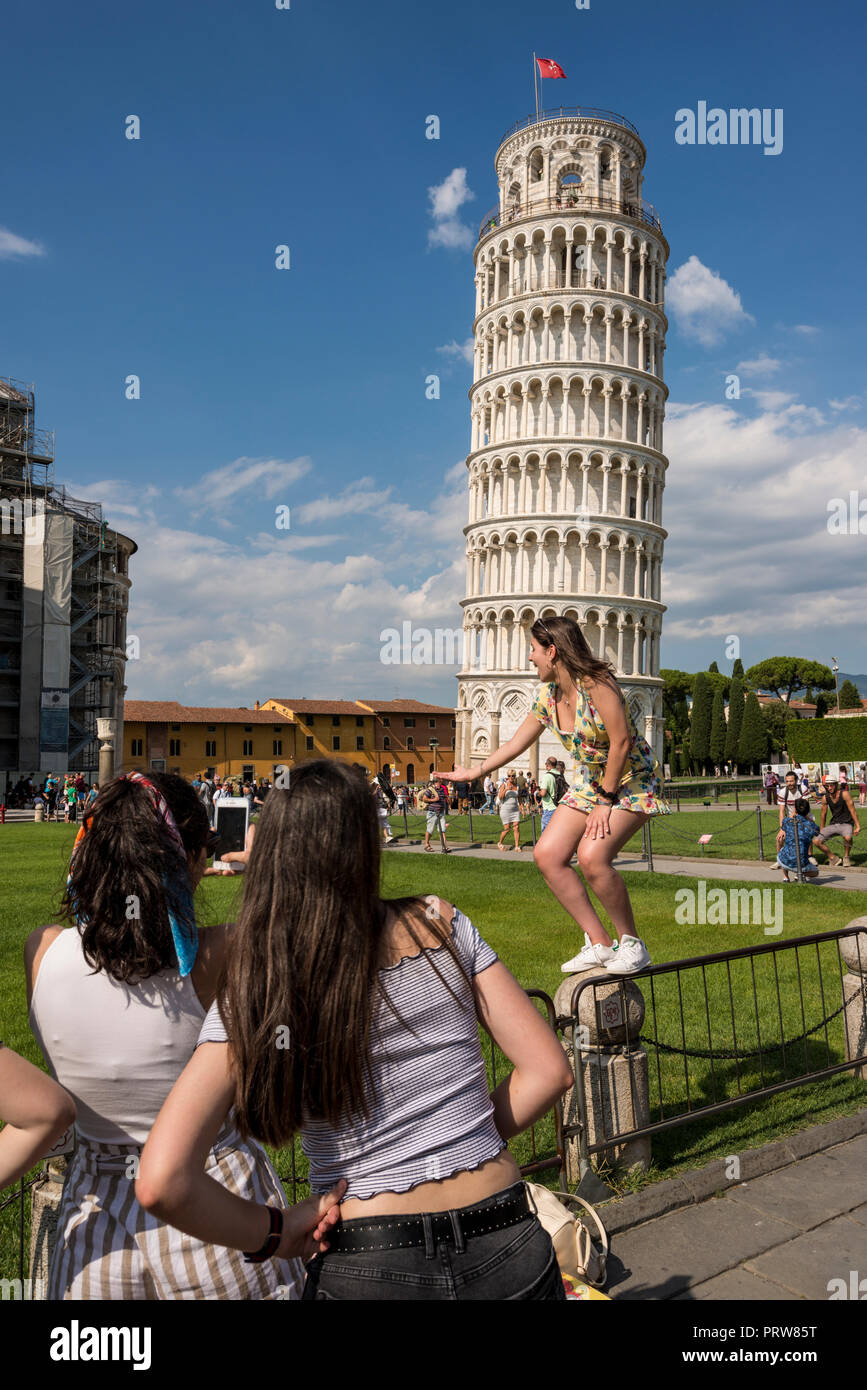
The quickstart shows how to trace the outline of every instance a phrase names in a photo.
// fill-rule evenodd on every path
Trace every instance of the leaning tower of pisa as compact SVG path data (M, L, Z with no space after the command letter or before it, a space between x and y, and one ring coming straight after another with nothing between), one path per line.
M537 618L560 613L577 619L593 652L613 662L639 728L662 761L662 682L659 676L660 576L664 536L661 511L667 461L662 451L665 264L668 248L658 216L642 195L645 149L633 124L615 113L577 107L529 118L506 134L496 154L499 201L482 223L475 253L476 301L471 450L467 458L469 505L463 663L459 679L456 761L474 766L515 731L527 714L537 677L529 661L530 627ZM518 763L538 776L540 761L563 750L548 730Z

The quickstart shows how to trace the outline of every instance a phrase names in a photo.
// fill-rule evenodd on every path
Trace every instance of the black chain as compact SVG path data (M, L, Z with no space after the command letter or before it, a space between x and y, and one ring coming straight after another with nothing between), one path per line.
M711 832L717 840L727 837L730 833L749 820L753 820L755 813L750 811L743 817L722 831L715 832ZM687 836L675 830L672 825L667 827L670 834L685 841L691 843L695 843L695 836ZM755 838L751 837L747 840L742 840L735 843L740 844L753 844Z
M774 1051L783 1051L788 1047L792 1047L814 1034L842 1013L858 995L864 996L867 989L867 979L859 990L839 1008L824 1018L816 1025L791 1040L767 1045L750 1051L739 1051L724 1049L708 1050L680 1048L654 1040L643 1035L639 1035L637 1040L666 1053L709 1059L723 1059L740 1061Z

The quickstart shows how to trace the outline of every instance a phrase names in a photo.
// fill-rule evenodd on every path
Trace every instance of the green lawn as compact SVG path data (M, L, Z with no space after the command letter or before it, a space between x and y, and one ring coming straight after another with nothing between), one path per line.
M738 811L703 808L656 816L649 822L654 854L706 858L710 861L726 859L759 859L757 816L754 807ZM502 826L498 815L472 813L473 841L486 845L496 843L502 831ZM771 863L776 857L775 837L779 826L778 810L765 807L762 817L763 858ZM469 839L469 817L448 814L446 842L466 843ZM867 864L867 816L864 817L864 831L854 839L852 862L856 865ZM423 839L426 816L407 814L407 825L411 839ZM519 824L519 843L532 846L531 820L527 818ZM642 835L640 831L626 844L626 852L642 852ZM404 837L404 821L402 816L391 816L390 821L395 834ZM712 834L712 841L704 848L698 843L700 835ZM842 841L831 842L831 851L840 854ZM537 815L535 823L536 835L540 834L540 820ZM513 835L510 829L505 845L513 844ZM439 838L437 834L432 836L432 844L439 848Z
M651 1059L651 1118L658 1118L660 1078L667 1115L685 1109L687 1085L693 1105L736 1093L739 1068L742 1091L760 1083L756 1062L721 1060L720 1050L732 1047L730 1020L733 1007L739 1055L779 1035L780 1014L787 1038L799 1034L837 1007L840 991L835 950L826 946L801 955L801 994L792 951L779 958L780 1005L772 957L733 965L730 979L724 965L706 967L710 1022L696 972L683 973L680 996L675 973L654 979L658 1040L679 1046L682 1004L688 1048L715 1052L714 1067L707 1058L683 1059L668 1053ZM551 896L529 854L491 859L383 854L383 894L436 893L459 904L525 987L537 987L553 996L562 978L559 965L582 944L576 926ZM30 929L55 919L75 827L7 825L0 832L0 1038L33 1061L41 1061L27 1024L21 950ZM655 963L839 928L864 911L863 892L820 892L813 886L789 885L783 895L783 932L766 937L762 925L678 925L676 894L691 885L679 877L626 872L639 932L647 941ZM609 1180L622 1190L759 1145L782 1134L858 1108L865 1102L865 1087L845 1073L654 1137L652 1172L634 1180L616 1173ZM843 1058L840 1017L787 1055L764 1059L766 1083ZM233 918L244 880L205 879L196 896L203 925ZM13 1208L0 1216L0 1277L14 1277L17 1219ZM307 1169L299 1147L276 1155L281 1175L289 1177L293 1161L302 1183ZM540 1125L535 1141L540 1155L553 1151L553 1121ZM512 1146L520 1163L531 1158L531 1137L522 1135ZM498 830L495 818L473 816L473 832ZM491 1060L499 1080L509 1063L497 1054ZM738 886L708 878L708 889ZM449 838L460 831L460 820L451 820ZM650 1009L644 1032L653 1036Z

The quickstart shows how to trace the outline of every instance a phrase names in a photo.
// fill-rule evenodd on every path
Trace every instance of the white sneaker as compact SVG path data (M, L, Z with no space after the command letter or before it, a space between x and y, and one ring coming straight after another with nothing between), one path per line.
M576 956L562 965L560 970L564 973L574 973L600 966L605 968L606 962L614 958L616 953L616 947L607 947L600 944L593 944L585 932L585 945Z
M651 963L651 958L643 942L637 938L628 936L621 939L615 956L605 964L607 972L613 974L630 974L641 970Z

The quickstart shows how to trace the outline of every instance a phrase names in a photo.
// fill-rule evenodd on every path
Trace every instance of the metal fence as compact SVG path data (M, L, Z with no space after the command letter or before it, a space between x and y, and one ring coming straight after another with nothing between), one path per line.
M590 1155L720 1114L800 1086L855 1069L867 1062L867 952L862 943L864 928L849 928L668 962L616 980L602 975L579 981L572 996L570 1015L558 1018L558 1026L573 1040L578 1118L563 1123L563 1143L577 1142L581 1177L590 1169ZM621 1056L634 1062L641 1052L647 1059L646 1076L627 1064L623 1069L623 1112L634 1117L645 1113L645 1121L623 1128L610 1122L616 1107L598 1106L592 1117L595 1138L591 1139L587 1101L588 1071L595 1058ZM861 983L847 998L843 982L845 971L839 942L854 937ZM860 1045L853 1056L843 1016L847 1008L860 1012ZM588 1017L617 1041L586 1043ZM634 995L627 999L629 983L638 986L644 999L643 1012ZM583 998L592 991L591 1008Z

